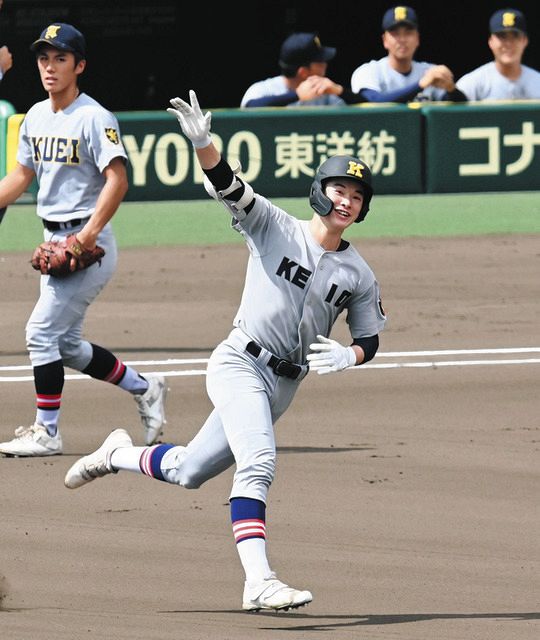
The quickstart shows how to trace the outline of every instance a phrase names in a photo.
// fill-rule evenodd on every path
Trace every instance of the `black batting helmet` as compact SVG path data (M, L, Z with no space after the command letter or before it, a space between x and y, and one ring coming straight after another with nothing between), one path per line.
M343 155L337 155L329 158L321 164L317 171L312 184L309 198L310 204L317 214L324 216L328 215L332 210L333 204L329 198L325 195L324 190L326 180L333 178L343 177L356 180L362 185L364 199L362 208L355 222L361 222L366 216L369 210L369 205L373 195L372 180L372 175L370 170L366 163L359 159L351 156Z

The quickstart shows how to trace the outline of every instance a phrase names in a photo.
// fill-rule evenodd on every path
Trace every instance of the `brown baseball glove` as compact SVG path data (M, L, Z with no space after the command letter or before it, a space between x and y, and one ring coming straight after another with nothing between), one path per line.
M76 271L83 270L97 262L100 263L105 253L104 249L98 246L90 250L83 247L76 238L75 234L71 234L61 241L49 241L41 243L35 250L31 259L31 264L33 268L39 271L43 274L58 277L65 277Z

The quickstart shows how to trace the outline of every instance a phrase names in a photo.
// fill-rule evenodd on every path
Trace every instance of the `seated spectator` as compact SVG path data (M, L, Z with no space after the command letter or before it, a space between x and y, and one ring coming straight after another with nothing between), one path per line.
M365 63L354 70L351 79L351 89L365 101L374 102L391 102L406 103L412 101L424 101L429 100L462 102L466 97L456 89L452 72L444 65L415 61L414 56L420 44L419 26L416 11L409 6L395 6L385 12L382 22L382 44L389 54L385 57Z
M461 77L456 84L459 90L471 101L515 99L540 99L540 72L522 64L522 58L529 42L525 17L523 13L516 9L503 9L495 12L490 19L488 45L493 55L494 60L479 67Z
M283 74L255 82L247 89L241 101L240 107L328 106L337 106L344 105L345 101L337 95L343 93L343 87L326 77L328 62L336 56L336 48L323 46L315 33L296 32L290 35L283 43L280 50L279 65Z

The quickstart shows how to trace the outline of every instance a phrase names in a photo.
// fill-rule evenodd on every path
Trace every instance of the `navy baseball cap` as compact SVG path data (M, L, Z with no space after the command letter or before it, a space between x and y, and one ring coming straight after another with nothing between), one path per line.
M400 26L408 26L418 30L418 19L415 10L407 6L396 6L387 10L383 16L382 27L383 32L392 30L397 28Z
M507 8L496 11L490 18L489 27L491 34L509 31L516 31L527 35L527 30L525 17L523 13L516 9Z
M298 32L290 35L283 43L281 48L279 61L281 65L288 66L300 66L307 65L313 62L327 62L334 58L336 54L336 48L322 46L319 38L316 33L310 33Z
M79 55L84 58L86 55L86 45L84 35L71 25L63 23L53 23L44 29L37 40L33 42L30 48L34 52L42 45L49 45L59 50L71 52Z

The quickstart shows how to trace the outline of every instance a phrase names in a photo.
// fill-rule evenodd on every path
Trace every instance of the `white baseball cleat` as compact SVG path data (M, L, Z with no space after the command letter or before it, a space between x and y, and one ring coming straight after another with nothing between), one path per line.
M0 443L0 452L6 456L35 457L55 455L62 454L62 441L60 433L58 430L55 436L49 435L45 426L35 423L29 427L19 426L15 431L15 437L11 441Z
M81 458L71 466L65 476L64 483L67 488L74 489L84 485L97 478L102 477L111 473L118 473L111 467L111 456L114 450L121 447L130 447L133 445L132 440L127 431L123 429L116 429L110 433L103 443L96 451Z
M162 433L162 428L166 424L165 411L165 401L168 389L164 376L148 376L149 387L145 393L134 396L145 432L145 445L153 445Z
M280 581L274 576L255 585L250 585L246 582L244 588L242 608L247 611L256 612L260 610L266 610L285 611L303 606L311 602L313 597L310 591L302 591L292 588Z

